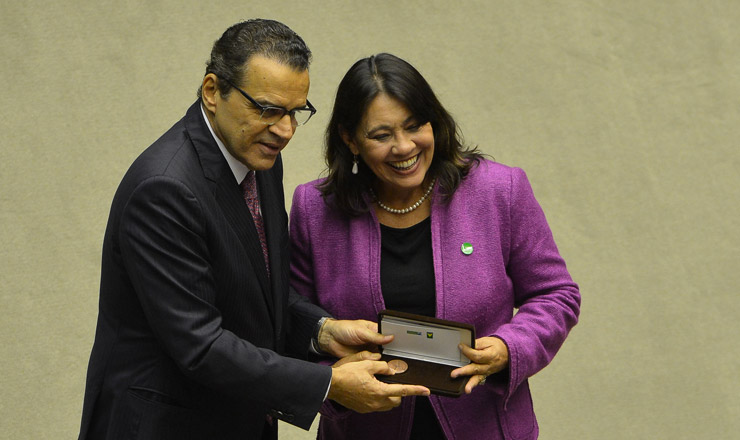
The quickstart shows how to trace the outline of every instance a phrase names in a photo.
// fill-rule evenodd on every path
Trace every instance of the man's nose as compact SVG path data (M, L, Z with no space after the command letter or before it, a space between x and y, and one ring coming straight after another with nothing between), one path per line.
M293 123L293 117L290 113L286 113L281 119L276 122L270 127L270 131L280 137L287 140L291 139L295 131L296 126Z

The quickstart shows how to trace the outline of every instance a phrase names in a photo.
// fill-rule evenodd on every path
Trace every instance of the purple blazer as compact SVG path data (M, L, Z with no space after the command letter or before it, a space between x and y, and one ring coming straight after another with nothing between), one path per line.
M496 336L506 342L511 360L508 370L490 377L485 385L476 387L471 394L456 398L432 396L431 402L443 430L450 439L536 439L539 433L527 380L550 362L577 321L580 308L580 293L559 253L543 212L535 198L524 171L485 160L472 169L449 201L444 203L437 187L433 195L431 218L437 317L474 324L477 337ZM291 284L297 291L340 319L363 319L376 321L378 312L385 309L380 280L381 239L379 222L373 211L351 219L325 203L314 181L299 186L294 193L290 219L292 251ZM358 414L327 401L323 406L318 438L385 439L408 439L413 415L414 398L405 398L400 406L389 412ZM461 244L472 243L473 251L469 256L462 253Z

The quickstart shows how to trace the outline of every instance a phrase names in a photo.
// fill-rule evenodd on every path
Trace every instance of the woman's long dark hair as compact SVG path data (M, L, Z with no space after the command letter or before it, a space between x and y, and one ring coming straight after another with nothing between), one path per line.
M440 103L429 85L419 72L407 62L391 54L381 53L358 61L349 70L339 84L332 115L326 131L325 158L328 169L325 182L319 187L325 199L333 194L336 207L351 216L367 212L369 208L364 197L374 178L373 172L360 160L358 174L352 174L353 154L342 138L342 133L354 136L370 103L380 94L385 94L403 103L419 123L431 122L434 134L434 156L427 176L436 178L445 196L451 196L474 164L481 160L482 154L475 148L468 148L463 145L456 123Z

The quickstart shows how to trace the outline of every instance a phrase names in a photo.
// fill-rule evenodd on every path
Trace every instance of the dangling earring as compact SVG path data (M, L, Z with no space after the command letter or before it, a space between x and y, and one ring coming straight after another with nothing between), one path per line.
M358 162L357 155L354 155L353 160L353 164L352 169L351 171L353 175L357 175L358 173Z

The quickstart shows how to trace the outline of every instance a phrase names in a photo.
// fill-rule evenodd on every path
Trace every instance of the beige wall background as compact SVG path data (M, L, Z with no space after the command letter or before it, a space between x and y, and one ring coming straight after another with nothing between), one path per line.
M394 1L390 0L266 2L95 1L53 2L4 0L0 12L1 95L0 202L0 437L10 439L76 439L87 363L95 328L102 237L112 196L123 173L138 154L183 115L195 97L213 41L233 22L252 17L280 19L302 35L314 52L310 98L320 111L308 126L302 127L284 154L286 194L291 195L296 185L317 177L322 169L321 144L336 85L355 60L385 50L409 60L424 74L463 129L466 139L504 163L526 169L583 298L582 319L552 365L531 379L542 439L731 439L740 431L740 302L736 293L740 284L740 153L740 2L715 0ZM286 427L280 438L307 439L316 434Z

